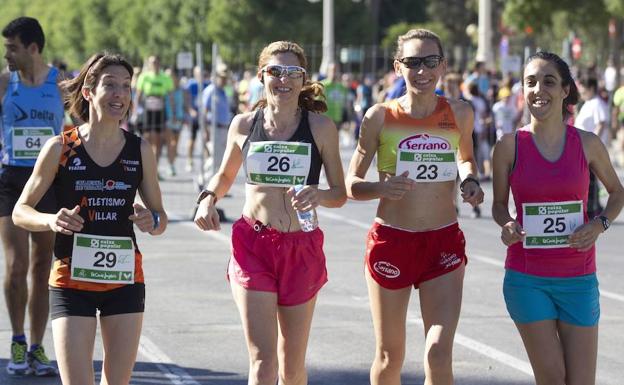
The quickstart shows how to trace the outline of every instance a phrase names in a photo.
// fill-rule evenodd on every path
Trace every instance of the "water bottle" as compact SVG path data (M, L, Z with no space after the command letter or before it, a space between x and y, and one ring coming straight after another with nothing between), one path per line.
M318 227L318 221L315 210L313 209L306 212L302 212L297 209L296 212L299 222L302 231L306 232L310 232L314 230ZM302 185L295 185L294 188L295 193L297 194L305 187Z

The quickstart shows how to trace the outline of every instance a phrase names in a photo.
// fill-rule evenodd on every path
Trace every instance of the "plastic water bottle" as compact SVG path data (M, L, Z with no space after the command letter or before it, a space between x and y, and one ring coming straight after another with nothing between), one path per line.
M314 209L313 209L306 212L302 212L298 210L296 211L300 226L302 231L306 232L310 232L314 230L318 227L318 221L316 213ZM295 185L294 188L296 195L305 187L302 185Z

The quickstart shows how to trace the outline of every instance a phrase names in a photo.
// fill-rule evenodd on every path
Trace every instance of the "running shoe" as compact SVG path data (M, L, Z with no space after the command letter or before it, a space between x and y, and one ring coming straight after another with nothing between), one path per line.
M34 351L28 352L28 363L30 367L31 372L36 376L54 376L58 375L58 370L53 366L48 358L45 353L43 346L39 345Z
M27 361L27 344L13 341L11 344L11 358L6 368L7 374L15 376L23 376L29 374L29 365Z

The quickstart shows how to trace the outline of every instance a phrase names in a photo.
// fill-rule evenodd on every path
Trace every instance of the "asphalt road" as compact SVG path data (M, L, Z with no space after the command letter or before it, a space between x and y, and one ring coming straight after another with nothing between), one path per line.
M165 179L161 184L167 209L172 219L166 233L159 237L140 235L138 241L143 253L147 292L145 317L142 338L132 384L243 385L247 383L247 353L238 315L225 276L228 257L231 222L223 225L220 232L202 233L190 221L196 190L191 174L182 171L178 176ZM350 202L341 209L319 209L320 224L324 231L329 281L319 294L308 351L309 384L367 384L369 367L374 353L374 339L363 272L364 239L375 212L376 202ZM519 336L506 311L502 295L503 265L505 250L499 239L499 230L490 217L491 185L485 184L486 198L482 219L469 219L469 207L460 208L460 224L466 235L469 260L465 278L463 305L454 352L454 371L457 385L526 385L533 384L531 370ZM621 218L599 240L597 249L602 311L600 330L597 383L603 385L620 385L624 383L624 282L621 278L623 225ZM407 352L403 373L403 385L423 384L423 335L417 292L413 293L409 311ZM3 369L9 356L10 326L3 297L0 302L0 343L0 384L41 385L61 384L59 379L9 378ZM239 218L243 200L242 179L231 190L231 197L221 200L219 204L229 219ZM49 327L44 344L53 360L54 354ZM98 341L95 354L96 370L101 368L101 345ZM350 150L344 147L343 159L347 162ZM5 268L3 262L0 266L0 279L4 278Z

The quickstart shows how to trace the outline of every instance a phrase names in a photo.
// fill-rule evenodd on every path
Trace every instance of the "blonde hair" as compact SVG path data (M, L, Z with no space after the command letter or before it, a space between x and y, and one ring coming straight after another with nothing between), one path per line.
M323 112L327 111L327 106L325 102L325 96L323 92L323 84L310 81L306 75L304 79L303 87L299 96L298 105L303 109L314 112ZM307 61L303 50L297 43L286 41L276 41L264 47L259 56L258 63L258 72L270 61L272 56L282 53L293 53L297 58L301 67L307 70ZM254 105L253 109L263 108L267 106L267 99L261 99Z
M395 52L394 58L398 60L403 58L403 47L405 42L415 39L424 40L428 39L433 41L437 45L439 52L440 56L444 56L441 40L439 36L433 32L425 29L413 29L398 37L397 42L397 49Z

